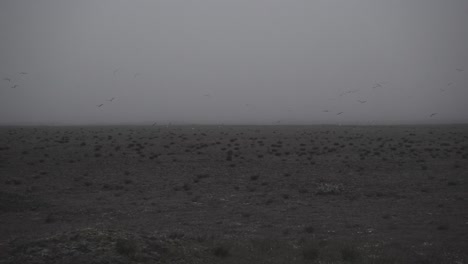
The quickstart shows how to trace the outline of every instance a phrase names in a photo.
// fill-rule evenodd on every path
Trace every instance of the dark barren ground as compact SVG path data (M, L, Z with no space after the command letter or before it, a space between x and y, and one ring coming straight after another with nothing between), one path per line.
M468 263L468 126L455 126L387 126L364 127L342 126L274 126L70 127L0 127L0 263Z

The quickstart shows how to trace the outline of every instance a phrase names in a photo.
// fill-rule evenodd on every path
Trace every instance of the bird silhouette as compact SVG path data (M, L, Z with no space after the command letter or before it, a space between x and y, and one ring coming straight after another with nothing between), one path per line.
M344 112L340 112L338 113L336 114L339 115L340 115Z
M116 98L112 97L111 99L107 100L107 101L111 102Z
M362 104L362 103L366 103L368 101L364 100L356 100L359 102Z
M347 94L354 93L360 91L357 89L355 90L351 90L345 91L339 94L341 95L338 96L342 96Z
M458 72L463 72L465 70L463 69L460 68L456 69Z
M26 72L21 72L18 74L23 75L29 74Z
M360 90L358 89L354 89L356 90L351 90L340 92L338 95L331 98L328 99L330 100L335 100L345 95L358 92Z
M136 79L140 74L138 72L134 74L134 79Z
M15 84L16 85L14 85L10 88L15 88L19 86Z
M435 116L437 113L433 113L429 116L431 117Z
M154 126L158 123L156 122L151 125Z
M104 104L101 104L97 105L97 107L102 107L103 105Z
M372 87L373 89L380 88L382 87L381 83L377 83Z

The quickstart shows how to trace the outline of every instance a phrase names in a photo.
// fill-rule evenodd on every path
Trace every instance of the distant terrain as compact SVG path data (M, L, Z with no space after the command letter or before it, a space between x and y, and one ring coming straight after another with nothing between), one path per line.
M468 263L468 141L468 125L441 126L162 126L0 127L0 263L352 263Z

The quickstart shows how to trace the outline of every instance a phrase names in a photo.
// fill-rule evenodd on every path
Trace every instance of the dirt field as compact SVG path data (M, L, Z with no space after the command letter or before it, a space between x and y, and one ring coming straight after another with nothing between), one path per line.
M137 127L0 127L0 263L468 263L468 126L453 126L205 126Z

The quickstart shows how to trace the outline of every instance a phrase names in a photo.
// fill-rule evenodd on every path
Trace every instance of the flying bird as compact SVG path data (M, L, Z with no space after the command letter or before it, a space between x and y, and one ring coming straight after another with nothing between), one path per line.
M120 69L115 69L113 72L114 77L115 75L119 70Z
M380 88L382 87L381 83L377 83L372 87L373 89Z
M340 96L342 96L350 93L354 93L360 91L357 89L355 90L350 90L340 93L339 97Z
M29 74L26 72L21 72L18 74L23 75Z
M136 79L140 74L138 72L134 74L134 79Z
M359 102L362 104L362 103L366 103L368 101L364 100L356 100Z
M107 101L111 102L116 98L112 97L111 99L107 100Z
M154 126L158 123L156 122L151 125Z
M437 113L433 113L429 116L431 117L435 116Z
M104 104L101 104L97 105L97 107L102 107L103 105Z
M450 82L446 85L448 86L445 88L440 88L441 93L442 92L446 92L445 91L447 88L448 87L452 86L453 84L453 82Z
M336 114L339 115L340 115L344 112L340 112L338 113Z
M4 82L5 81L11 82L11 79L9 78L3 78Z
M356 90L351 90L340 92L337 96L330 98L330 100L334 100L338 99L338 98L343 96L347 94L355 93L359 91L359 89L354 89Z
M465 70L463 69L460 68L456 69L458 72L463 72Z
M18 85L14 85L10 88L14 88L18 87Z

